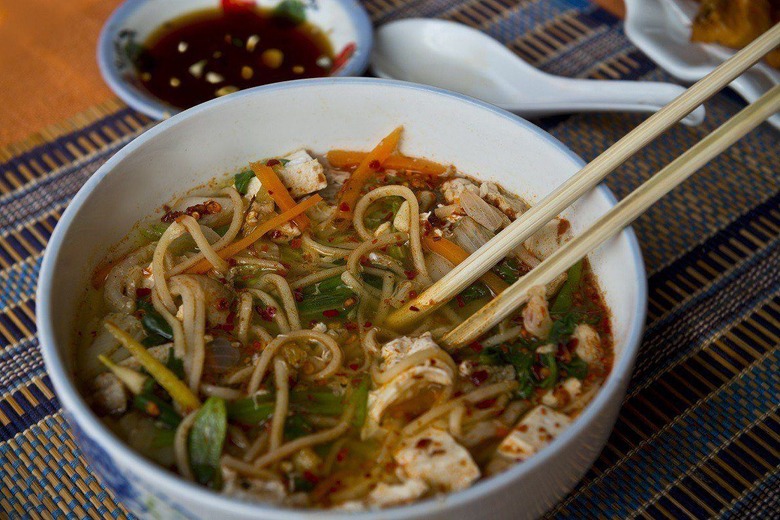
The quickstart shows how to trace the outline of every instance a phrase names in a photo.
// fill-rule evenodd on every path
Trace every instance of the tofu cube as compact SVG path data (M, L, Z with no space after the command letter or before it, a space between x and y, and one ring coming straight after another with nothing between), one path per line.
M543 405L539 405L524 416L511 432L501 443L496 452L504 457L518 461L526 460L535 454L547 445L571 424L571 420L568 416Z

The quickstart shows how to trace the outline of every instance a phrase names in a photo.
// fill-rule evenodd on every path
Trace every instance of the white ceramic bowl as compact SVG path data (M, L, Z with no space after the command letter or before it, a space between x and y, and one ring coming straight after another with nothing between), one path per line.
M141 44L166 21L175 19L190 12L221 6L220 0L127 0L114 11L102 29L98 42L97 53L98 63L102 76L111 89L126 103L133 108L156 119L162 119L180 111L150 93L140 85L133 65L128 57L128 47ZM313 0L304 2L307 20L324 31L331 43L335 57L344 54L346 61L332 76L359 76L366 70L373 43L373 32L371 22L365 9L355 0ZM258 7L273 8L283 0L252 0Z
M465 173L496 182L534 202L579 169L583 162L557 140L528 122L482 102L429 87L384 80L324 78L268 85L205 103L165 121L132 141L98 170L73 199L53 233L43 263L37 295L38 325L46 366L68 420L92 468L130 509L142 516L155 512L165 515L177 513L186 518L344 518L344 512L300 511L230 499L188 482L142 458L119 441L95 416L75 388L71 355L77 306L92 271L111 246L121 240L138 220L149 216L176 193L243 166L249 161L305 147L320 153L332 148L368 149L397 124L405 127L401 146L404 153L455 164ZM593 253L591 260L613 314L616 351L615 365L602 390L569 429L533 458L461 492L399 508L349 515L361 519L434 518L518 518L538 516L566 494L584 474L603 447L612 428L630 377L645 320L646 280L640 251L634 233L628 229ZM606 187L600 187L579 200L567 213L576 234L616 202Z

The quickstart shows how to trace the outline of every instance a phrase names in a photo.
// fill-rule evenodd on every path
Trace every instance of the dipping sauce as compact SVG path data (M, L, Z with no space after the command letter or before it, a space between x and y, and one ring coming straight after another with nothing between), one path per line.
M302 9L295 9L295 2L284 2L274 10L265 10L250 6L229 7L197 11L165 23L138 50L134 62L141 85L158 98L178 108L185 109L208 100L243 89L280 81L327 76L333 67L333 53L331 45L325 34L317 27L305 21L305 14Z

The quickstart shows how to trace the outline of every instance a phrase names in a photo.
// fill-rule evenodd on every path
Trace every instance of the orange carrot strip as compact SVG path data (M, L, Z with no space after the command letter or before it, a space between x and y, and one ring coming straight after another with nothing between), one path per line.
M278 215L260 224L247 236L234 242L216 252L221 258L225 259L229 258L253 244L265 234L297 216L302 214L307 210L323 199L316 194ZM188 273L197 274L202 274L212 269L212 265L207 259L203 259L187 270Z
M387 157L383 165L385 168L397 170L409 170L435 176L440 175L446 172L447 167L441 164L426 159L410 157L399 154L394 154ZM330 164L337 168L349 168L357 166L363 161L367 154L366 152L339 150L332 150L327 153L327 158Z
M289 193L287 189L281 181L275 171L269 166L261 162L254 162L249 165L262 185L283 212L294 207L296 203ZM310 223L308 219L305 215L298 215L293 221L302 232Z
M360 197L363 186L370 177L384 162L397 147L403 127L399 126L381 141L371 152L367 153L351 176L345 183L341 191L337 207L336 221L341 223L339 227L346 227L352 222L352 214L356 201Z
M425 236L422 243L431 251L443 257L454 264L457 265L464 261L470 254L456 244L446 239L437 237ZM507 283L503 281L500 277L491 272L487 272L479 279L489 287L492 292L496 295L508 287Z

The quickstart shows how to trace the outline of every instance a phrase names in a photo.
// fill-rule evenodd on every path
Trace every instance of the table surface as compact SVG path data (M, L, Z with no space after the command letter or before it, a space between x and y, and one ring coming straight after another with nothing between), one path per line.
M764 124L639 218L635 225L647 266L650 290L647 328L628 394L608 446L577 488L547 514L551 517L767 517L780 508L780 432L778 384L780 329L780 198L778 132ZM91 471L74 443L44 369L36 335L34 291L44 246L66 205L85 180L116 151L154 123L117 100L100 80L93 57L97 32L117 1L71 0L67 2L0 0L0 95L7 100L0 114L0 305L0 511L11 517L125 518L127 513ZM609 11L582 0L364 0L375 24L410 16L441 17L472 25L494 36L535 66L558 75L594 78L672 81L626 39L620 22L621 4L615 0L600 0ZM732 92L723 92L707 103L708 119L698 128L674 127L609 178L607 184L620 198L745 105ZM537 123L588 161L645 119L635 114L586 114L539 119Z

